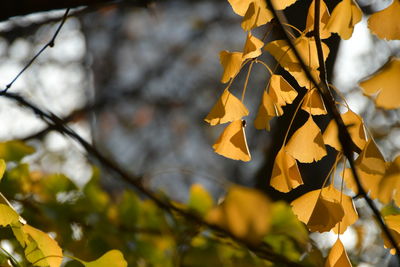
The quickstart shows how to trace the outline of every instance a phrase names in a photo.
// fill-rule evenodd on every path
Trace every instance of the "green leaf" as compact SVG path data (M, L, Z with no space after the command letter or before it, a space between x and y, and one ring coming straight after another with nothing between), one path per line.
M127 263L124 258L123 254L118 250L110 250L104 254L99 258L96 260L91 262L87 262L80 260L79 261L86 267L111 267L109 266L116 267L126 267Z
M199 184L194 184L190 189L188 204L188 207L204 216L214 205L214 202L212 198L209 193L205 190L203 186Z
M119 218L122 224L126 226L132 226L136 225L139 216L140 208L140 201L136 194L130 191L125 191L123 194L122 199L118 206Z
M20 161L22 158L35 152L35 149L32 147L27 145L23 142L14 140L15 141L9 141L0 143L0 158L2 158L6 161Z

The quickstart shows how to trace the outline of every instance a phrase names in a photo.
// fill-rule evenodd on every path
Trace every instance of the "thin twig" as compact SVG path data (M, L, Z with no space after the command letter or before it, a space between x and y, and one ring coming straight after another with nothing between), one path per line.
M353 176L358 188L359 195L363 197L373 212L381 228L390 241L391 245L395 248L398 259L400 260L400 250L394 238L389 229L384 222L379 211L373 202L368 196L361 183L359 175L358 175L353 157L353 150L352 148L353 142L337 108L333 97L329 88L323 80L319 83L316 81L310 72L292 41L282 25L280 15L279 17L271 0L266 0L266 1L278 23L276 24L285 35L288 43L305 73L307 77L318 90L322 97L328 111L332 116L338 126L338 137L344 153L349 162ZM318 20L317 26L319 24L319 17L315 16L314 20ZM316 31L316 27L314 24L314 31ZM320 34L318 30L316 34ZM281 16L285 16L282 13Z

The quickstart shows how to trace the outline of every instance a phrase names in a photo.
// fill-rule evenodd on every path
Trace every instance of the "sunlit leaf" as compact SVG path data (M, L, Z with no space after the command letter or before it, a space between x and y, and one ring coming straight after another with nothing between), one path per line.
M393 58L368 79L361 82L360 86L363 90L365 95L369 96L373 98L377 107L385 109L395 109L400 107L400 89L399 91L400 77L400 59L398 58Z
M195 184L191 186L189 195L188 206L189 208L194 210L198 212L202 215L204 215L214 206L214 202L212 198L209 193L205 190L203 186L199 184Z
M292 210L299 220L306 224L310 231L324 232L329 231L334 228L336 224L340 222L343 218L344 214L344 209L340 203L340 199L332 198L329 193L326 197L324 194L324 190L328 190L323 188L318 190L311 191L303 195L291 202Z
M386 169L386 164L383 156L379 149L373 140L374 139L370 139L364 147L361 153L356 160L355 163L360 170L369 174L383 175L385 173Z
M320 1L320 38L323 39L330 38L331 34L327 29L326 31L325 27L329 20L330 16L328 9L325 3L325 1ZM313 0L309 8L306 23L306 27L305 32L309 32L314 30L314 24L315 4L315 0Z
M270 184L273 187L277 190L283 192L288 192L297 187L303 184L302 178L298 168L296 160L292 156L286 152L284 147L282 147L276 156L272 173Z
M384 176L380 181L379 186L379 199L382 203L387 204L393 199L397 206L400 206L400 156L397 156L394 160L389 166Z
M277 111L277 114L282 115L284 110L281 108L287 104L291 104L297 96L298 94L296 90L280 75L279 75L273 74L270 79L269 90L269 95L270 95L275 106L275 110Z
M206 218L208 222L215 224L226 229L239 238L244 239L255 244L260 242L262 238L268 231L270 227L270 218L271 206L270 202L264 194L256 190L237 186L231 187L225 199L222 204L212 209L208 214Z
M361 21L362 16L362 12L358 5L352 0L343 0L335 7L327 24L326 27L327 30L334 33L338 33L341 38L346 40L351 37L354 29L355 24Z
M380 182L383 176L380 174L372 174L364 172L360 169L357 169L357 173L360 179L361 184L366 192L371 194L370 195L371 199L375 199L378 197L379 187ZM352 172L350 168L346 168L344 174L344 179L347 187L352 190L355 194L358 194L358 188L353 176Z
M4 160L2 159L0 159L0 180L2 179L6 169L6 164Z
M304 101L302 105L302 109L307 112L313 115L323 115L327 114L323 101L317 89L313 89L309 91L308 91L305 97Z
M261 50L264 45L263 41L254 36L249 32L247 36L247 37L244 49L243 50L243 60L248 59L255 58L261 55L262 53L262 51Z
M254 122L255 128L260 130L265 129L268 131L270 130L270 126L269 121L276 116L280 116L279 115L276 109L273 101L270 95L265 91L263 93L262 103L260 104L256 118Z
M20 141L12 140L14 141L9 141L0 143L0 158L4 159L6 161L20 161L22 158L35 152L34 148L25 144L24 142Z
M247 144L244 128L244 121L240 120L236 120L229 124L222 133L219 138L213 146L215 152L221 155L235 160L250 161L251 157Z
M223 74L221 80L222 83L228 83L230 79L234 77L239 73L241 66L243 53L241 52L236 52L222 51L220 54L220 62L224 69Z
M283 10L293 4L297 1L299 0L273 0L271 1L273 5L273 7L277 10Z
M368 21L368 26L372 33L373 33L382 39L391 40L400 40L400 26L399 22L400 6L400 2L396 0L393 0L391 5L384 9L371 15Z
M384 217L385 222L396 242L397 246L400 246L400 215L390 215ZM391 254L395 254L396 252L391 243L385 234L382 231L382 237L384 241L384 245L386 248L390 248L391 250L390 249Z
M323 139L319 127L315 123L312 118L312 116L309 116L308 120L294 133L288 142L286 146L286 151L296 159L301 162L306 163L310 163L314 161L318 161L327 155Z
M104 254L99 258L96 260L91 262L87 262L80 260L79 261L86 267L111 267L109 266L116 267L124 267L128 266L128 265L122 253L118 250L110 250Z
M238 120L249 114L249 112L243 103L235 96L228 91L230 90L225 90L221 96L213 107L210 112L205 119L206 122L210 123L210 125L215 125L233 121Z
M44 266L57 267L61 264L63 256L62 251L57 242L53 239L47 234L29 225L26 224L22 226L22 231L26 234L28 238L25 242L26 244L25 251L25 255L28 261L32 263L36 266Z
M325 267L350 267L352 266L345 249L339 237L331 249L328 255L327 259L325 263Z
M364 125L362 118L351 110L350 110L345 113L341 115L343 121L354 143L358 148L363 149L367 141ZM332 119L323 133L323 137L325 144L330 146L334 148L338 151L342 151L340 142L338 138L338 128L336 122Z
M19 215L11 208L8 205L4 204L0 204L0 225L4 227L10 225L15 224L19 222Z
M273 17L273 15L271 11L267 8L265 0L251 0L247 10L244 16L243 20L241 24L242 28L246 31L250 31L252 29L263 25L269 22ZM249 0L245 0L243 1L247 1Z

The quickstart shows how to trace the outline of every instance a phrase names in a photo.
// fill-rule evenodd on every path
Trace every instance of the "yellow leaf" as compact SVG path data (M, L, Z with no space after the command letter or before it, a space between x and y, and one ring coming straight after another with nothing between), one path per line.
M3 204L0 204L0 225L4 227L10 225L15 224L19 222L19 215L11 208L7 205Z
M351 110L350 110L345 113L341 115L342 119L348 130L353 142L358 148L363 149L366 143L366 136L365 132L364 125L362 118ZM334 148L338 151L341 151L341 145L338 138L338 128L336 122L332 119L328 125L324 132L323 137L325 144L330 146Z
M400 81L400 58L392 58L389 62L384 65L380 70L371 77L364 81L360 83L360 86L363 90L365 95L369 96L374 98L375 104L377 107L385 109L395 109L400 107L400 91L399 87Z
M256 190L238 186L231 187L225 199L222 204L212 209L207 215L206 220L210 223L215 224L227 230L239 238L243 239L255 244L259 243L268 231L270 227L270 220L271 204L267 197L262 193Z
M299 161L303 163L310 163L314 161L318 161L324 157L327 154L322 136L319 127L315 123L310 115L309 118L293 135L289 141L286 146L286 151Z
M246 13L249 7L250 3L254 2L252 1L254 0L228 0L232 8L235 13L241 16L244 16Z
M221 155L235 160L250 161L251 157L248 148L244 130L244 125L245 121L240 120L236 120L229 124L222 133L219 138L213 146L215 152Z
M386 164L382 154L381 153L378 148L373 139L370 139L364 147L361 153L358 157L355 162L356 166L362 171L369 174L382 175L385 173L386 169Z
M99 258L96 260L91 262L87 262L80 260L79 261L86 267L111 267L109 266L116 267L124 267L128 266L128 265L122 253L118 250L110 250L104 254Z
M397 206L400 206L400 156L397 156L394 160L389 166L384 176L380 181L379 186L379 199L382 203L387 204L393 199Z
M298 0L272 0L273 7L277 10L283 10L296 2Z
M267 23L271 20L272 20L273 16L272 12L267 8L265 0L252 0L244 16L241 26L245 31L249 31L254 28L257 27L261 26ZM249 0L245 0L243 1L247 1Z
M328 9L325 3L325 1L320 1L320 37L321 39L325 39L330 37L331 33L325 29L325 27L329 20L330 16ZM311 4L309 8L306 23L306 32L310 32L314 30L314 24L315 4L315 0L314 0Z
M291 202L292 210L299 220L306 224L310 231L316 232L314 231L323 232L330 231L335 225L341 221L344 215L344 211L342 206L337 198L333 198L328 194L326 197L324 194L324 187L323 189L315 190L307 193L303 195Z
M213 107L210 112L204 120L211 125L215 125L233 121L239 120L243 117L248 115L249 112L243 103L226 89Z
M270 79L269 88L269 95L271 96L272 100L274 103L278 114L281 115L283 114L282 106L284 106L287 104L291 104L297 96L298 94L296 90L280 75L273 74Z
M366 192L368 193L369 191L371 199L375 199L378 197L379 187L380 182L383 176L378 174L372 174L364 172L360 169L357 169L357 172L360 179L361 184ZM355 194L358 194L358 188L351 170L350 168L346 168L344 174L344 179L347 187L352 190Z
M236 76L239 72L241 67L242 61L242 52L236 52L222 51L220 54L220 62L224 69L223 74L221 80L222 83L227 83L232 78Z
M352 266L344 247L342 243L339 238L337 240L331 249L328 255L327 259L325 263L325 267L350 267Z
M334 9L326 27L326 31L327 30L331 32L338 33L341 38L346 40L351 37L354 29L355 24L361 21L362 16L362 12L356 3L352 0L344 0L338 4Z
M313 115L323 115L327 114L323 101L317 89L313 89L309 91L308 91L305 97L304 101L302 105L302 109L307 112Z
M4 160L2 159L0 159L0 180L2 179L6 169L6 164Z
M264 90L263 95L262 103L260 104L256 118L254 122L255 128L261 130L261 129L265 129L269 131L270 129L269 121L274 117L279 115L276 110L272 99L270 95L265 91Z
M303 184L303 182L295 159L285 151L284 147L282 147L276 156L272 173L270 184L273 187L277 190L283 192L288 192L297 187Z
M254 36L249 32L247 36L246 42L244 47L243 56L243 60L248 59L255 58L261 55L262 53L262 51L261 50L264 45L264 44L261 40Z
M400 40L400 26L399 22L400 6L400 2L397 0L393 0L392 4L385 9L375 13L371 15L368 21L368 27L370 28L371 32L378 36L379 38L389 40Z
M26 244L25 251L25 255L28 261L32 263L36 266L44 266L57 267L61 264L63 256L62 251L57 242L53 239L47 234L29 225L26 224L22 226L22 230L27 236L29 240L25 240Z
M193 184L190 189L190 191L188 203L188 207L198 212L202 215L204 215L213 207L214 203L213 199L212 198L209 193L205 190L203 186L199 184Z
M384 217L385 222L394 238L397 244L397 246L400 246L400 215L390 215ZM382 231L382 237L384 241L384 246L387 248L391 248L390 253L393 254L396 252L391 243L384 233Z

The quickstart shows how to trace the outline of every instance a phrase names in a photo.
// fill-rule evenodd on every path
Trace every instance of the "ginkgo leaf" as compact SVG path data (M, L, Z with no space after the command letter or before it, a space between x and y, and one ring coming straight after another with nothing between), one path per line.
M400 2L397 0L393 0L392 4L386 8L382 10L371 15L368 21L368 26L372 33L378 36L379 38L389 40L400 40L400 26L399 22L400 6Z
M354 144L360 149L362 150L367 142L364 125L362 118L351 110L350 110L345 113L341 115L343 121L346 126ZM340 142L338 138L338 128L336 122L332 119L323 133L323 137L325 144L330 146L334 148L338 151L342 150Z
M88 262L86 262L82 260L77 259L75 259L80 261L85 267L107 267L111 266L116 267L127 267L128 265L122 253L118 250L110 250L101 256L101 257L94 261Z
M386 169L386 164L384 158L382 154L379 150L373 139L370 139L364 147L361 153L358 157L355 162L356 166L362 171L369 174L383 175L385 173Z
M320 1L320 38L323 39L329 38L331 36L331 32L325 29L325 27L329 20L330 16L328 9L325 3L325 1ZM309 32L314 30L314 25L315 5L315 0L313 0L309 8L306 23L306 27L305 32Z
M62 251L57 242L53 239L47 234L29 225L25 224L21 228L28 238L25 241L26 246L25 249L25 255L28 261L32 263L36 266L44 266L57 267L61 264L63 256Z
M364 190L368 193L369 191L371 199L375 199L378 198L379 186L381 180L383 176L380 174L372 174L364 172L360 169L357 169L357 173ZM350 168L346 168L343 177L347 187L352 190L355 194L358 194L358 188L351 170Z
M221 80L222 83L228 83L230 79L234 77L239 73L241 66L243 53L241 52L236 52L222 51L220 54L220 62L224 69L223 74Z
M10 225L15 224L19 222L19 215L11 208L7 205L3 204L0 204L0 225L4 227Z
M249 111L241 101L226 89L213 107L210 112L204 120L211 125L215 125L233 121L238 120L249 114Z
M212 198L209 193L205 190L203 186L199 184L193 184L190 189L188 204L189 209L195 210L196 211L202 215L204 215L213 207L214 203L214 202Z
M282 106L284 106L287 104L291 104L297 96L298 94L296 90L280 75L273 74L270 79L269 88L269 95L271 96L272 100L274 103L278 114L281 115L283 114Z
M296 2L298 0L273 0L271 1L273 5L273 7L277 10L283 10L285 9Z
M244 121L240 120L236 120L229 124L222 133L219 138L213 146L215 152L221 155L235 160L250 161L251 157L248 148L244 130Z
M380 181L379 186L379 199L382 203L386 204L393 200L397 206L400 206L400 156L397 156L394 160L389 166L385 174Z
M350 267L352 266L345 249L339 237L331 249L328 255L327 259L325 263L325 267Z
M311 191L303 195L291 202L292 210L299 220L306 224L310 231L316 232L314 231L323 232L330 231L333 227L343 219L344 214L344 210L338 199L334 198L333 199L329 196L325 196L323 193L324 189L317 190Z
M270 227L270 219L271 205L269 199L262 193L256 190L237 186L235 186L230 188L225 200L221 204L210 211L206 217L206 220L210 223L215 224L227 230L239 238L244 239L255 244L259 243L268 231Z
M400 244L400 215L389 215L384 217L385 222L396 242L398 247ZM396 252L391 243L387 237L384 233L381 233L382 237L384 241L384 246L387 248L391 248L390 253L394 255Z
M261 55L262 53L262 51L261 50L264 45L263 41L254 36L249 32L247 36L246 42L243 51L243 58L242 60L253 58L255 58Z
M377 107L385 109L395 109L400 107L400 92L399 88L400 80L400 58L392 58L389 62L384 65L380 70L371 77L366 80L361 82L360 86L363 90L365 95L369 96L373 98Z
M312 116L309 116L308 120L298 129L296 131L290 139L286 146L286 151L299 161L303 163L310 163L314 161L318 161L327 155L323 139L319 127L315 123L312 118Z
M322 194L323 194L325 198L327 198L331 200L338 200L343 209L344 213L344 215L341 221L337 223L333 229L334 232L337 233L343 234L349 226L354 224L358 219L358 215L353 202L352 198L350 197L338 190L331 184L323 190Z
M232 8L235 13L241 16L244 16L246 13L249 7L249 5L255 0L228 0Z
M358 5L352 0L343 0L335 7L327 24L326 27L327 30L334 33L338 33L341 38L346 40L351 37L354 29L355 24L361 21L362 16L362 12Z
M271 97L265 90L263 93L262 103L260 104L256 118L254 122L255 128L260 130L263 129L270 130L270 126L269 122L273 117L281 115L279 114L278 114L275 108L275 106Z
M267 8L265 0L251 0L251 1L242 21L241 26L245 31L249 31L254 28L261 26L267 23L272 20L273 16L272 12ZM249 0L243 0L246 2Z
M303 102L302 107L303 110L313 115L323 115L327 114L324 103L317 89L313 89L309 91L308 91Z
M303 182L295 159L285 151L284 147L282 147L276 156L272 173L270 184L273 187L277 190L283 192L288 192L297 187L303 184Z

